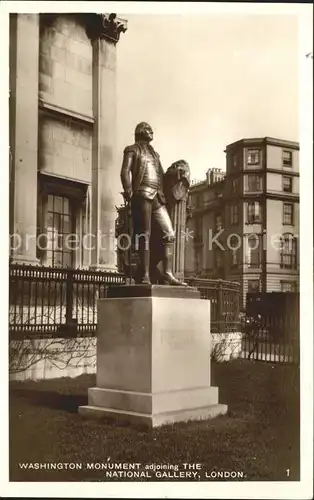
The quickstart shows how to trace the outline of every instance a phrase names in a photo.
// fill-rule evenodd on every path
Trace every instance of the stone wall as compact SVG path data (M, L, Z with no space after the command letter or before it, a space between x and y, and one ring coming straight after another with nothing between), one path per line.
M212 356L217 362L229 361L237 358L242 357L242 332L233 332L231 333L216 333L212 334Z
M69 120L57 119L46 115L40 116L39 127L39 165L40 171L46 173L87 183L91 183L91 166L92 144L92 130L85 126L73 121L69 124Z
M119 38L111 23L95 15L65 14L20 14L10 17L10 145L12 158L10 180L10 233L19 236L21 244L11 249L12 262L32 264L46 264L36 245L36 235L46 229L45 218L46 211L44 198L49 194L71 198L75 207L77 232L82 233L84 224L86 232L100 233L108 238L114 235L116 214L115 203L117 194L121 189L119 171L116 160L116 43ZM76 267L87 266L108 271L116 271L116 254L114 245L107 244L106 248L96 247L81 258L79 254L74 257Z
M92 45L86 34L85 28L79 24L73 17L64 15L55 18L51 25L47 24L42 19L39 49L39 97L48 102L85 115L92 117Z
M76 377L83 374L95 373L96 369L96 337L87 337L85 338L63 339L41 339L13 341L10 342L10 380L38 380L51 378L70 377ZM20 359L18 363L13 359L20 355ZM16 368L20 367L20 371Z
M39 129L39 170L42 172L87 183L91 182L92 147L93 99L92 89L93 51L92 45L86 34L85 26L79 24L76 18L65 15L53 18L49 23L45 17L41 18L40 27L39 54L39 86L40 112ZM81 123L74 118L86 119L86 123Z

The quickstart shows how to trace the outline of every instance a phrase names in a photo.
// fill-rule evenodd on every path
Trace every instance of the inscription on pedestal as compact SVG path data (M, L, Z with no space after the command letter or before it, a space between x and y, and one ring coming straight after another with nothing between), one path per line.
M169 348L178 350L181 349L185 349L188 345L193 343L195 340L195 335L191 329L185 329L169 327L167 328L160 328L161 343L168 345Z

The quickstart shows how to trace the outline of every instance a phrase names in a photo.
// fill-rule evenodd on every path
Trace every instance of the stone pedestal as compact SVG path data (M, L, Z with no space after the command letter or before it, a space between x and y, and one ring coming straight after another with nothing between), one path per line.
M97 366L96 387L88 390L88 406L79 407L79 413L86 417L99 418L112 418L149 427L154 427L173 422L211 418L227 412L227 405L218 404L218 388L210 386L210 301L199 299L199 292L190 288L153 285L135 285L129 286L111 287L109 298L98 300Z

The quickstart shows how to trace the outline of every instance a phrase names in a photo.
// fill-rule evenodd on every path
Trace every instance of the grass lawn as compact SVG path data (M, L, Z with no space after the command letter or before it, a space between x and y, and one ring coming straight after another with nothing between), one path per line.
M206 478L205 472L218 471L243 471L245 480L264 481L299 480L299 372L297 367L244 360L236 360L228 363L212 364L212 384L220 387L220 402L228 404L229 410L228 414L212 420L180 423L148 431L143 431L109 423L83 419L77 412L77 406L87 404L87 388L95 386L95 377L86 375L73 379L66 378L34 382L11 382L10 387L10 481L102 481L115 479L104 479L104 470L88 470L86 463L140 463L143 468L148 464L177 464L182 471L182 463L202 463L202 469L196 480L216 480ZM82 470L47 470L21 469L19 464L26 463L69 463L82 464ZM147 481L156 479L153 474L151 479L141 479Z

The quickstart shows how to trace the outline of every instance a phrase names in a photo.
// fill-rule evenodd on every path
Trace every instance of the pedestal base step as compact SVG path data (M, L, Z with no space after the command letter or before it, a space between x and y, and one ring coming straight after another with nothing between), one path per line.
M121 411L130 412L138 414L147 414L151 415L182 411L194 408L207 407L218 404L219 400L218 395L218 387L209 386L207 387L192 388L159 392L139 392L116 389L108 389L96 387L88 389L88 405L94 407L99 407Z
M228 409L227 405L221 404L215 404L209 406L175 411L156 414L148 414L95 406L80 406L78 410L81 415L87 418L98 419L109 419L137 426L151 428L158 427L167 424L172 424L176 422L186 422L190 420L202 420L214 418L227 413Z

